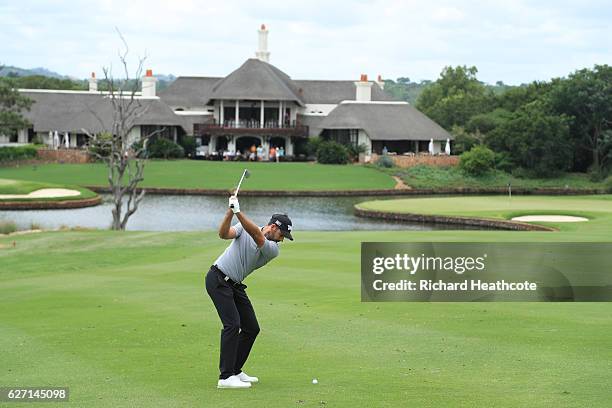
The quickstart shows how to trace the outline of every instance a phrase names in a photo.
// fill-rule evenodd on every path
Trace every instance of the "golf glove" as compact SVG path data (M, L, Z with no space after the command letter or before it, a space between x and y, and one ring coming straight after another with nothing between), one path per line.
M240 208L238 199L237 197L232 195L229 199L229 207L235 215L236 214L240 212Z

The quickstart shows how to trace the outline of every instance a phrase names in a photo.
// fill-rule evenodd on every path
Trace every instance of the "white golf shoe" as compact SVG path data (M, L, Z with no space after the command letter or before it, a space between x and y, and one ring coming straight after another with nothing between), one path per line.
M219 379L218 382L217 388L232 388L241 389L248 388L252 387L250 382L242 382L238 375L234 375L232 376L231 376L226 379Z
M240 381L248 383L257 383L259 378L250 376L243 372L241 372L237 375L236 375L240 380Z

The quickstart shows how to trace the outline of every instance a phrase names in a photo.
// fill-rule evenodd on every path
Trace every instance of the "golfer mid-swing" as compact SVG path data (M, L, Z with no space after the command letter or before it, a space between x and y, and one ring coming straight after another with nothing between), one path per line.
M283 214L273 214L267 226L260 228L240 212L239 202L237 196L231 196L229 200L229 208L224 217L219 229L219 237L223 239L232 239L231 243L212 265L206 276L206 289L215 306L223 325L221 338L218 388L248 388L253 383L258 382L258 378L249 376L242 371L256 337L260 331L253 307L245 291L246 286L241 282L253 271L263 266L279 254L279 244L285 237L293 241L291 234L292 224L288 216ZM230 226L234 213L240 223Z

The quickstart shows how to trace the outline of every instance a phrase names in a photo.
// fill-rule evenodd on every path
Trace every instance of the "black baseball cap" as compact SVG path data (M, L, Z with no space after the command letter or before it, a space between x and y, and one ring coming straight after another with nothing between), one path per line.
M282 235L292 241L294 240L291 234L292 228L292 223L289 217L285 214L273 214L268 224L268 225L275 224L280 230Z

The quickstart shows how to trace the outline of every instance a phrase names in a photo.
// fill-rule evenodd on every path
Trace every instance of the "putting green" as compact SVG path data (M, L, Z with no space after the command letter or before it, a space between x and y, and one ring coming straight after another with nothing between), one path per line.
M612 305L608 303L561 304L557 303L360 303L360 242L365 241L589 241L604 237L592 222L591 232L563 231L556 233L493 231L465 231L295 232L296 241L282 244L281 256L245 280L262 329L245 371L261 380L252 390L216 390L220 325L214 307L204 291L203 273L228 242L217 239L216 233L94 232L52 232L0 239L0 298L0 346L1 350L0 383L4 386L43 385L70 386L70 406L191 407L289 407L394 407L405 406L432 407L609 407L612 357ZM610 241L610 225L605 236Z
M518 216L543 214L554 215L568 215L587 218L590 222L580 223L548 222L538 221L533 223L554 226L565 232L574 232L576 239L588 238L606 241L612 239L612 195L581 195L579 196L514 196L510 199L506 196L470 196L377 200L360 203L355 207L366 210L439 215L460 216L486 218L511 219Z
M42 182L6 179L0 179L0 201L61 201L92 198L97 195L93 192L83 187L69 186Z

